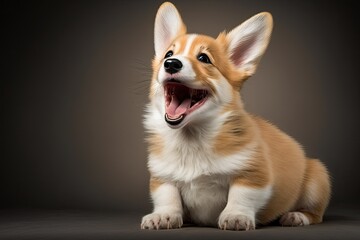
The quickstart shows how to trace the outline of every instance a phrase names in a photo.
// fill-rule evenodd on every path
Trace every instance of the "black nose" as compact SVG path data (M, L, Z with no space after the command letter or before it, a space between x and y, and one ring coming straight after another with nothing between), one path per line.
M179 72L183 66L181 62L181 61L177 60L179 59L171 58L173 59L169 59L165 60L164 65L165 71L171 74L173 74Z

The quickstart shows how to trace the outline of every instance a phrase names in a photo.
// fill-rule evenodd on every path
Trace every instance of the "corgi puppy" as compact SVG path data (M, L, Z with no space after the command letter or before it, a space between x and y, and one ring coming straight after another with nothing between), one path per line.
M215 39L206 35L187 34L185 26L179 13L173 4L167 2L162 4L156 15L154 32L155 56L152 63L153 73L149 96L151 102L147 105L144 123L148 136L148 166L150 173L150 191L154 206L153 212L143 217L141 224L141 229L161 229L180 228L185 221L202 226L214 226L226 230L252 230L259 224L263 225L277 219L285 226L302 226L322 222L323 215L329 201L330 191L330 183L327 169L319 160L307 158L301 146L292 138L268 122L247 112L244 108L241 97L240 90L245 80L254 74L261 57L267 48L272 30L272 16L265 12L257 14L228 33L223 32Z

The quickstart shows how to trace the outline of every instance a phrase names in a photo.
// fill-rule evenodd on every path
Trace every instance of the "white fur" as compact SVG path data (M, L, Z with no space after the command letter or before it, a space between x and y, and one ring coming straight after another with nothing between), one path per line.
M192 221L197 224L201 225L210 226L217 226L217 220L221 212L224 208L226 204L229 186L229 177L225 175L214 175L210 176L203 176L196 179L190 182L185 183L180 181L178 184L184 204L188 210L190 216Z
M269 42L272 28L272 19L270 14L265 13L261 13L254 16L243 23L231 31L227 36L229 43L229 49L228 47L229 54L237 67L248 74L249 76L255 73L256 67L261 57L266 49Z
M206 143L201 144L196 144L195 141L178 140L175 136L166 146L162 158L151 154L149 157L148 166L150 171L156 176L173 181L180 181L189 182L203 175L207 176L215 174L226 174L230 175L235 173L248 166L248 161L254 152L254 147L253 143L236 154L224 157L219 157L206 147Z
M193 80L194 80L196 76L190 61L189 61L187 57L180 55L174 55L170 58L175 58L181 61L181 62L183 66L180 73L171 74L167 73L163 67L159 70L158 77L158 81L161 85L162 83L170 78L174 78L190 85L193 84ZM161 64L163 65L163 61Z
M190 49L194 40L195 39L197 35L196 34L192 34L188 36L187 42L185 48L182 54L182 55L186 55L185 56L189 54L190 53Z
M181 227L182 223L183 223L182 218L183 211L180 194L177 187L169 183L164 183L157 188L152 194L152 198L154 203L154 212L143 217L141 225L141 229L148 229L171 228L176 228Z
M155 21L154 38L155 56L162 58L164 55L166 50L169 46L172 41L177 37L183 24L181 17L176 8L172 4L168 3L161 7L158 12Z
M229 82L225 79L222 75L220 79L213 79L209 78L209 79L215 87L217 93L215 97L218 105L219 104L225 105L231 102L232 100L232 87Z
M305 226L310 224L310 222L306 215L300 212L287 212L289 213L285 213L280 219L280 224L282 224L284 226Z
M225 221L229 221L234 220L231 218L236 218L240 216L246 216L255 228L255 221L256 213L266 204L272 193L272 190L270 185L264 188L253 188L241 186L235 184L230 187L227 205L221 214L219 218L219 226L221 227Z
M163 212L173 212L182 213L182 208L181 199L177 187L169 183L165 183L161 185L160 185L155 191L151 193L153 201L154 201L154 212L160 213Z

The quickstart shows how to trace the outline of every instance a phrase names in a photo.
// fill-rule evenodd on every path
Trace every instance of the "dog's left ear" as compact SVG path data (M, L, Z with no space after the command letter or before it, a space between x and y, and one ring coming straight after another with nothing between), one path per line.
M186 28L182 20L180 15L175 6L171 3L165 1L160 7L157 13L155 21L154 38L155 49L155 53L156 57L163 58L165 54L165 52L173 41L177 37L181 35L186 34Z
M260 60L268 45L270 38L273 24L272 17L270 13L263 12L256 15L246 21L234 29L226 35L226 39L228 48L228 53L230 58L234 64L236 68L244 73L248 77L254 74L257 66Z

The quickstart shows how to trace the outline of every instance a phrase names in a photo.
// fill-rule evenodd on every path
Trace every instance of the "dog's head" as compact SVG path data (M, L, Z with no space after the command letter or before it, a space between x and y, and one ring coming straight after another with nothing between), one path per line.
M208 36L186 33L186 28L179 13L172 3L163 3L156 14L154 35L155 55L153 62L153 76L150 93L150 98L171 128L180 128L193 122L205 121L215 116L230 105L241 105L239 91L245 79L254 74L259 61L267 46L270 38L272 27L272 16L268 13L261 13L254 16L228 33L222 33L215 39Z

